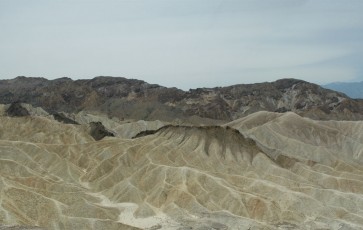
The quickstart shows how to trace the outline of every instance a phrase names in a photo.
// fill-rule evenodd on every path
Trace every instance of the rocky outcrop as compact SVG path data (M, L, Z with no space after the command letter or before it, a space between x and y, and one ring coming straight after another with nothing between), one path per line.
M11 104L6 111L6 115L13 117L17 117L28 116L30 115L29 111L20 104L22 103L16 102L15 102Z
M90 131L90 135L97 141L102 139L107 136L115 137L114 136L114 134L107 130L101 122L91 122L90 125L91 130Z

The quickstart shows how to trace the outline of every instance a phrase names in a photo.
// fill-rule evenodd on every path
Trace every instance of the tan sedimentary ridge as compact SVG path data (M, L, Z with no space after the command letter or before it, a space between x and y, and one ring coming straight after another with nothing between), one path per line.
M0 225L37 226L48 229L266 229L362 229L363 223L363 122L315 121L290 113L259 112L221 126L203 126L167 125L133 139L126 137L109 137L96 141L90 136L88 124L74 125L61 123L49 117L33 116L13 118L0 116Z

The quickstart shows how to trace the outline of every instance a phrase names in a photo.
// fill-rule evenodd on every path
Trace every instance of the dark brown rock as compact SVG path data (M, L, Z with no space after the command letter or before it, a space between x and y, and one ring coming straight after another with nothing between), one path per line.
M61 113L57 113L53 114L54 119L60 122L67 124L79 124L79 123L69 118L63 114Z
M74 113L84 110L96 111L122 119L135 119L172 121L176 119L187 120L193 117L199 117L226 121L236 119L258 111L276 111L281 112L292 111L302 116L318 119L359 120L363 119L363 100L352 99L344 94L323 88L317 85L297 79L282 79L271 83L243 84L224 87L192 89L186 92L176 88L168 88L138 80L118 77L97 77L93 79L73 80L69 78L62 78L54 80L49 80L42 78L34 78L18 77L11 80L0 80L0 103L7 104L18 101L30 104L37 107L41 107L53 115L60 112Z
M93 138L97 141L102 139L107 136L109 136L113 137L114 135L114 134L107 130L101 122L91 122L90 125L91 129L90 133Z
M16 117L28 116L30 115L28 110L21 105L21 103L17 102L13 102L6 111L7 116Z

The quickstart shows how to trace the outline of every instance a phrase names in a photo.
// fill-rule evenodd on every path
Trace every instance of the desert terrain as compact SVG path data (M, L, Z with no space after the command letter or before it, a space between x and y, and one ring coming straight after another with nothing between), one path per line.
M293 112L283 113L260 111L235 120L216 125L198 125L189 123L153 121L124 120L83 112L63 115L75 122L61 122L41 108L21 103L9 110L11 104L0 106L0 229L252 229L363 229L363 121L320 121L302 117ZM94 130L92 124L101 124L102 130Z

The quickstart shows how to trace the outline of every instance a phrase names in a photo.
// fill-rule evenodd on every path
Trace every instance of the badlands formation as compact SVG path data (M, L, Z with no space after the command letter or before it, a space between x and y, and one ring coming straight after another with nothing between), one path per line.
M0 229L201 229L363 229L363 121L320 121L304 118L292 112L281 113L261 111L220 125L208 125L200 126L177 122L145 121L129 121L83 112L72 114L63 113L58 116L50 115L42 109L20 103L9 111L10 105L0 105Z

